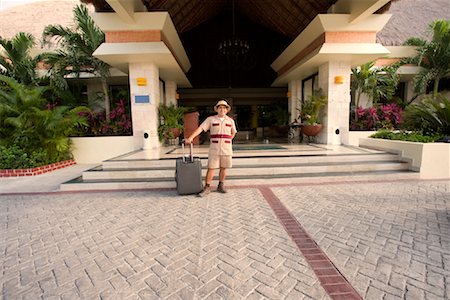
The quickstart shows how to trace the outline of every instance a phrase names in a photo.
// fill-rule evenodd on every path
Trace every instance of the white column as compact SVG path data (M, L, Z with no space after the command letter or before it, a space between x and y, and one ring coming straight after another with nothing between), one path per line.
M288 105L290 114L290 118L289 123L293 123L295 119L299 122L300 122L299 117L298 119L299 113L298 108L300 108L301 103L300 101L302 92L301 81L302 80L291 80L288 85L288 95L289 93L288 101ZM298 141L299 135L300 134L298 129L294 131L294 140L292 141Z
M318 142L333 145L348 144L349 124L349 113L351 96L350 95L350 83L351 67L349 63L345 62L331 61L320 66L319 68L318 83L319 87L326 96L327 94L328 103L325 109L325 115L322 121L324 127L318 138ZM343 76L343 83L335 83L335 76Z
M290 114L290 118L289 122L291 123L296 119L298 120L299 111L296 109L298 109L300 104L300 101L299 92L301 96L301 81L299 80L291 80L288 85L288 107Z
M129 70L130 89L131 99L131 108L133 128L134 146L136 150L145 147L147 149L156 149L160 147L157 130L159 124L158 119L158 112L157 112L160 100L159 73L158 67L151 63L129 63ZM144 133L148 133L148 136L144 144ZM138 77L141 81L140 85L138 85Z
M177 86L176 82L172 81L166 81L165 84L165 104L168 106L173 105L177 106L177 94L176 89L177 91Z

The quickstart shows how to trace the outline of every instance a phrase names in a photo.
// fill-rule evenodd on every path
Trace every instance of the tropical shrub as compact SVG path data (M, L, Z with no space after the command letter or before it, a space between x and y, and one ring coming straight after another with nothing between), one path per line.
M93 55L94 51L105 41L105 35L95 23L85 5L78 5L73 9L74 15L74 27L66 27L59 25L49 25L44 29L43 36L45 44L50 44L56 40L57 43L60 48L57 52L42 55L43 61L50 67L51 81L52 86L56 86L63 90L67 88L67 83L65 79L69 75L75 78L79 78L81 73L89 73L100 78L103 94L105 114L106 119L109 120L110 110L110 98L107 79L110 75L110 66Z
M65 106L59 106L49 105L43 95L48 88L46 87L28 86L21 84L15 79L0 75L0 81L2 85L0 89L0 144L8 149L13 149L17 147L27 154L28 157L38 162L56 162L68 159L71 155L71 144L68 136L74 132L78 126L87 126L86 119L79 114L88 110L84 107L78 107L72 108ZM33 162L31 165L22 167L34 167ZM14 153L17 151L10 150Z
M30 53L35 43L34 37L28 33L20 32L10 39L10 40L0 37L0 46L4 49L4 53L0 57L0 74L13 78L19 82L26 85L37 84L39 80L36 72L39 59L39 57L32 57Z
M183 107L178 107L174 105L162 105L158 107L159 118L161 121L158 129L158 133L160 141L162 141L165 139L171 139L175 138L173 129L177 129L180 133L183 128L184 118L184 114L189 111L189 108Z
M387 129L394 129L399 128L400 123L402 119L402 114L403 110L397 104L392 103L385 105L379 105L372 107L366 108L358 107L355 113L357 116L351 118L351 122L350 126L351 130L377 130L382 128Z
M396 72L399 66L399 65L386 66L382 67L375 67L373 62L369 62L358 67L352 68L352 75L351 90L355 98L354 111L353 116L357 122L358 114L356 111L360 106L360 99L362 94L366 94L373 104L374 105L382 98L391 98L395 93L399 78Z
M314 91L314 93L301 103L301 107L297 109L299 112L300 118L303 123L311 125L319 124L320 122L319 118L321 113L323 109L327 103L327 97L323 95L321 91Z
M429 24L429 30L432 34L432 40L415 37L409 38L404 45L415 46L416 48L417 55L413 57L405 59L402 63L412 63L422 67L420 71L414 78L414 91L418 94L425 93L427 86L431 83L433 83L433 94L437 95L439 88L439 83L441 79L449 76L450 72L450 20L436 20Z
M434 142L442 138L442 136L440 135L432 135L434 136L424 135L419 132L414 132L400 131L396 132L388 130L381 130L370 136L370 137L375 138L392 140L396 140L416 142L427 143Z
M403 127L409 130L413 130L418 131L426 135L432 135L439 134L449 136L450 134L450 100L441 94L439 94L426 96L421 102L412 104L407 107L404 114L404 122Z
M0 169L16 169L33 168L50 164L65 160L73 158L67 153L66 157L63 156L59 158L53 158L49 156L47 150L38 149L29 153L15 145L8 147L0 146Z
M87 126L80 126L78 130L73 136L102 136L125 135L132 135L132 124L130 116L130 108L125 99L120 99L114 106L109 115L109 120L108 122L104 111L97 111L91 110L86 112L82 112L81 115L85 117L87 121Z

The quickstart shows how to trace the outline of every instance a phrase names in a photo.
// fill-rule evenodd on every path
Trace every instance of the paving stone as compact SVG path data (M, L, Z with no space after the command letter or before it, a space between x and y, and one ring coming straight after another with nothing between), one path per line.
M445 264L448 247L443 247L442 241L449 239L448 223L442 215L449 217L450 200L450 185L444 181L428 182L419 181L415 182L389 182L370 184L359 183L352 185L342 184L318 185L311 189L300 190L294 187L273 189L277 196L302 224L307 231L362 295L364 299L382 297L401 297L405 294L405 299L423 299L426 293L434 296L447 297L434 289L439 285L446 285L441 278L445 277L444 272L448 270L448 265ZM374 282L376 287L369 291L370 282ZM437 216L436 211L445 212ZM341 205L344 200L346 205ZM359 245L365 245L362 249ZM429 271L433 266L433 272Z
M29 297L71 299L89 298L108 299L268 299L329 299L307 262L279 222L258 189L246 188L231 189L227 195L214 193L201 201L194 197L180 197L173 191L78 193L61 193L19 196L0 196L0 258L2 297L12 299ZM450 278L450 227L448 223L450 207L450 187L445 182L419 181L415 182L353 183L273 187L272 190L350 282L366 300L381 295L385 299L446 299L450 294L446 278Z

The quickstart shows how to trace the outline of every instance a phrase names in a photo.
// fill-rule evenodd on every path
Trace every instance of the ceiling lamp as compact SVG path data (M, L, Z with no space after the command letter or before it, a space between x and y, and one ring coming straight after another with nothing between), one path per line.
M227 57L233 61L237 63L241 61L245 60L245 56L250 52L250 47L249 42L241 38L237 37L235 27L235 4L234 0L232 0L232 33L231 37L225 39L219 43L218 50L220 54Z

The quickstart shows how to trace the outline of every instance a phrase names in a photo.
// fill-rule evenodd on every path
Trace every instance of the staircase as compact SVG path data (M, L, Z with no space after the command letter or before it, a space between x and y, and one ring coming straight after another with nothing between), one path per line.
M254 149L246 147L234 152L233 167L227 171L227 186L245 186L259 184L313 183L317 182L343 180L380 180L418 178L418 173L409 171L409 163L400 161L399 155L352 147L332 147L324 145L285 145L273 148L256 145ZM174 148L165 153L161 159L142 159L146 156L143 150L103 162L102 165L84 172L80 178L64 183L59 188L64 191L97 190L176 188L174 178L176 157L183 156L180 149ZM207 147L195 149L195 156L201 157L203 168L203 177L206 173L207 155ZM215 174L217 179L218 169Z

